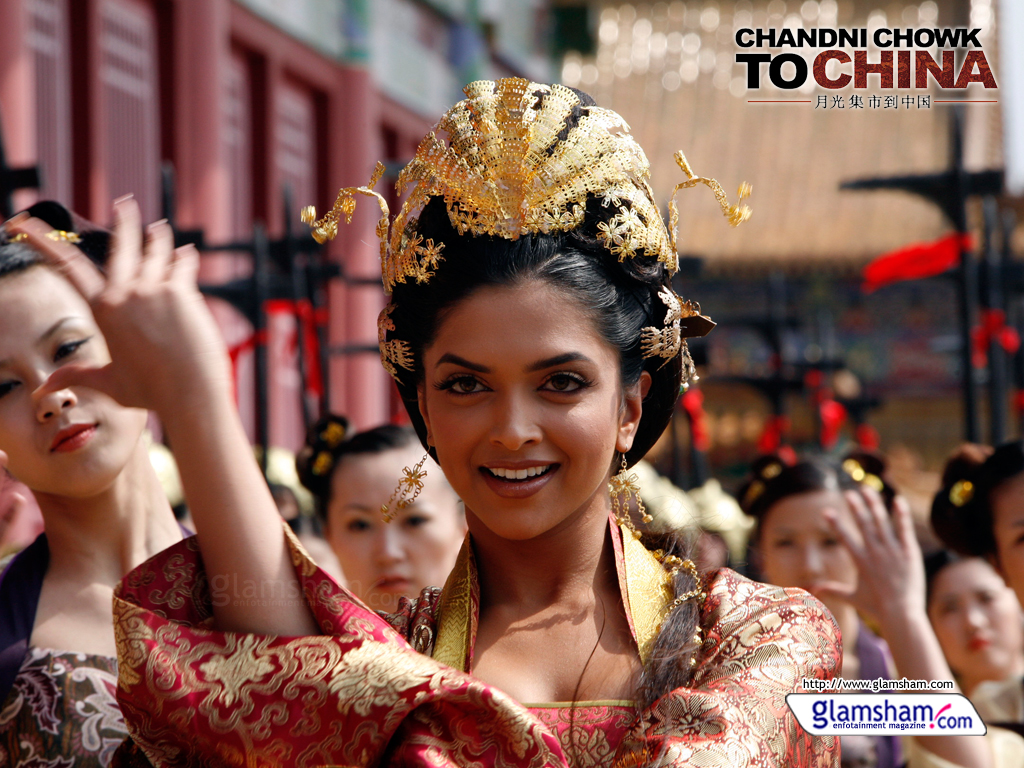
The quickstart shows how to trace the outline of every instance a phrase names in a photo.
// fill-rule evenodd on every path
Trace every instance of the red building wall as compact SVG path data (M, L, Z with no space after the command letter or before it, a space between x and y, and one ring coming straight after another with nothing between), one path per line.
M366 70L325 57L230 0L3 0L0 4L0 124L11 163L41 165L44 177L42 196L58 199L94 221L107 222L111 198L132 191L150 220L160 217L160 163L172 162L176 175L176 225L183 229L203 229L208 244L249 238L255 221L265 222L271 237L282 234L285 224L283 188L291 188L296 207L310 203L325 211L340 186L365 184L377 159L407 160L431 122L381 97ZM329 373L331 409L347 415L362 429L399 413L392 386L374 352L332 355ZM303 434L292 316L285 314L270 317L270 443L296 449ZM385 300L380 286L335 282L329 289L329 337L333 348L368 346L376 344L376 317ZM373 231L377 207L363 204L328 252L350 277L380 279L379 254ZM252 267L244 254L204 253L200 279L214 284L247 274ZM238 405L252 437L255 431L252 354L242 350L238 356ZM229 346L239 346L252 334L248 323L225 304L213 307ZM20 208L36 198L34 192L20 192L15 201Z

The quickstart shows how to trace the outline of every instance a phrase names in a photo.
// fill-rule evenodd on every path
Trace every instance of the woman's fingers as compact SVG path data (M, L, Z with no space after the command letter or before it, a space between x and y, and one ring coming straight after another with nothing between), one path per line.
M104 288L105 280L99 271L80 250L70 243L51 237L54 230L48 223L21 213L6 224L7 230L15 234L25 234L30 245L43 257L45 261L64 275L86 300L91 302Z
M865 550L876 548L880 538L876 523L868 509L863 496L857 491L845 491L844 496L850 509L853 518L860 532Z
M861 490L861 494L866 503L867 509L880 542L889 549L897 547L898 543L889 514L882 497L874 488L863 486Z
M199 253L193 244L187 244L174 250L170 270L171 279L176 282L193 287L196 286L199 267Z
M173 231L165 219L147 226L147 237L141 265L139 271L139 276L142 281L152 283L166 279L169 265L172 260L174 238Z
M909 504L903 496L896 496L894 506L894 524L900 545L905 549L913 553L919 552L919 545Z
M834 510L830 509L825 509L823 513L825 518L828 523L857 562L860 563L865 559L865 551L861 540L845 520L841 520Z
M817 584L810 590L813 595L819 599L835 598L848 603L855 603L856 589L847 584L840 582L822 582Z
M38 399L50 393L71 387L87 387L103 393L121 402L118 396L114 382L112 364L98 367L69 363L54 370L47 380L33 392L33 398ZM133 404L121 403L128 406Z
M135 280L138 274L142 251L141 215L137 204L133 198L129 196L114 201L114 225L112 246L106 268L108 283L111 287L121 287Z

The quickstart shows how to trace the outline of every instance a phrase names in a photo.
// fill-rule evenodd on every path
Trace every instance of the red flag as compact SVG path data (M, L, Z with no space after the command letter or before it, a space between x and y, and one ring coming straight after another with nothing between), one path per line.
M690 418L692 443L694 448L700 451L708 451L710 444L710 437L707 423L706 414L703 408L704 396L701 390L692 387L681 397L681 403Z
M864 268L862 291L869 293L883 286L902 281L936 276L959 264L961 251L973 249L973 240L970 234L955 233L930 243L917 243L883 255L875 259Z

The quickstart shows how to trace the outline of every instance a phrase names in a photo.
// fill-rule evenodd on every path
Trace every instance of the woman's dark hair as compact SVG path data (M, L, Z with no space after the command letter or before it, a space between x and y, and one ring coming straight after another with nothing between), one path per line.
M28 214L45 222L54 229L77 234L79 240L75 244L100 270L105 266L110 244L110 234L106 231L93 226L83 219L76 216L63 206L53 201L42 201L26 209ZM30 267L41 263L41 259L37 252L26 243L14 240L0 226L0 277L22 272Z
M815 458L806 458L789 465L775 454L761 456L754 464L750 475L738 491L737 497L744 512L758 522L752 540L756 539L765 516L775 504L790 496L827 490L854 490L859 485L848 472L826 461Z
M933 501L931 516L932 528L946 546L963 555L984 557L998 555L993 529L994 523L992 505L993 494L1011 480L1024 473L1024 442L1018 440L1001 445L993 451L983 446L963 445L947 464L943 477L943 486Z
M296 456L296 467L300 481L315 497L317 514L325 521L331 494L333 472L342 458L347 455L376 454L416 444L416 434L410 427L386 424L355 434L350 434L348 421L345 417L329 414L320 419L309 429L305 445Z
M926 605L929 605L933 595L933 588L936 577L945 569L950 566L963 561L963 558L954 552L947 550L939 550L924 557L924 561L926 577Z
M669 423L679 391L682 368L681 355L667 362L659 357L643 358L640 333L645 326L663 327L667 309L656 292L668 283L664 265L637 257L620 262L584 232L586 223L576 230L559 234L524 236L516 240L485 236L462 236L450 223L443 198L433 198L420 215L418 232L422 237L444 243L443 262L425 290L413 283L397 284L393 291L395 337L410 344L415 370L399 369L399 388L411 420L425 447L436 460L433 448L426 447L426 429L418 408L417 387L423 377L423 351L432 343L441 324L456 305L481 287L515 285L534 278L562 289L570 300L575 301L590 314L601 336L619 351L622 385L633 386L647 369L653 382L643 402L643 415L632 448L625 456L630 466L645 455Z

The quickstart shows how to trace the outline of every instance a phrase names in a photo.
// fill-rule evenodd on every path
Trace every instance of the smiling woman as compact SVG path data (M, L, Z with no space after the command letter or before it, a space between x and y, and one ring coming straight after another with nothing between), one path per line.
M245 495L245 469L225 438L241 431L220 412L225 399L202 315L181 280L146 278L160 270L129 254L106 285L83 269L75 280L122 340L135 339L131 354L87 375L132 402L152 403L179 445L189 443L180 471L200 535L139 567L123 582L116 604L121 671L120 694L134 742L122 755L156 764L247 764L270 755L280 765L493 766L831 766L839 763L836 740L804 733L784 702L805 677L831 678L841 659L835 622L807 592L754 583L726 569L700 574L677 536L637 530L627 510L637 481L628 471L664 431L692 365L683 339L708 332L713 324L673 291L676 245L651 194L648 163L620 117L566 87L510 79L474 83L423 142L398 185L416 184L388 235L389 213L381 201L382 274L390 300L379 319L382 364L394 376L418 436L464 503L468 533L448 580L380 617L323 574L285 534L265 499ZM388 518L410 506L422 484L422 463L393 471L400 491L383 509ZM342 190L334 209L315 224L315 237L331 237L369 187ZM717 182L695 176L680 153L683 186L709 185L734 224L750 212L728 202ZM81 261L65 249L48 250L67 269ZM279 567L286 552L295 570Z

